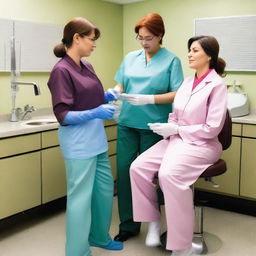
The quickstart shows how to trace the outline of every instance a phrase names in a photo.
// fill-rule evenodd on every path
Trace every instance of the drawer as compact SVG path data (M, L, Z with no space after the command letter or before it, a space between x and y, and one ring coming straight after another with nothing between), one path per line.
M36 150L40 149L41 145L41 140L39 132L38 134L27 135L25 136L20 136L11 138L1 139L0 142L0 158L3 157L14 155L22 153Z
M108 149L108 154L111 155L116 154L116 141L110 141L112 142L108 142L109 150Z
M117 138L117 126L109 126L105 128L107 136L108 141L111 140L113 140Z
M241 124L233 123L232 124L232 135L241 136L242 134L242 125Z
M252 137L256 138L256 125L244 124L243 125L242 136L248 137Z
M58 130L54 130L50 131L42 132L42 148L53 146L59 145L58 138Z

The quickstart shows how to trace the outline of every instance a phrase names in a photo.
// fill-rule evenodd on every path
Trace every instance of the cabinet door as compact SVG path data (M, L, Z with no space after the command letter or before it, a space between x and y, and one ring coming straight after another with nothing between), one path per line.
M117 137L117 126L107 126L109 127L105 127L105 129L107 136L108 141L111 140L115 140Z
M248 197L251 198L256 199L256 147L256 139L243 138L242 141L242 146L241 167L241 182L240 186L241 186L240 192L240 196Z
M227 165L227 172L219 176L213 178L213 181L219 185L221 185L217 188L212 187L210 183L205 181L204 179L199 179L196 183L196 188L197 188L209 191L213 191L219 193L223 193L231 195L235 195L238 196L239 194L239 185L240 163L240 154L241 138L239 137L232 137L232 143L229 149L223 151L223 153L221 158L225 160Z
M111 155L116 154L116 143L118 142L114 141L110 141L109 143L108 141L108 148L109 146L108 154Z
M20 21L14 20L15 28L15 36L18 43L19 41L21 45L20 50L20 71L34 71L39 72L44 71L46 72L51 70L54 65L58 60L52 53L52 49L62 36L63 32L63 26L54 24L38 23L34 22ZM37 49L40 44L40 50Z
M5 71L10 71L10 57L11 59L10 52L10 42L11 38L13 35L13 21L11 20L0 19L0 29L1 33L0 38L0 72Z
M51 147L51 146L55 146L59 145L58 136L58 130L50 130L52 131L48 131L42 132L42 148Z
M2 159L0 161L0 219L4 218L11 215L15 214L39 205L41 204L41 179L40 156L40 152L36 152L32 153L26 154L18 156Z
M65 173L64 160L61 154L60 149L59 147L53 147L55 148L50 148L42 150L41 154L42 158L42 203L45 203L62 197L66 195L66 178Z

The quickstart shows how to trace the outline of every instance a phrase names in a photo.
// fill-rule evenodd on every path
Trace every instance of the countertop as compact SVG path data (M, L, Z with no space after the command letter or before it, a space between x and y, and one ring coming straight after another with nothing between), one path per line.
M4 115L0 116L0 138L3 138L32 133L50 130L57 129L59 125L51 109L42 109L36 111L32 113L32 115L31 119L17 122L10 122L8 119L10 115ZM255 112L246 116L232 118L232 122L234 123L247 124L256 124L256 114ZM39 120L47 121L56 122L51 124L36 125L32 125L26 124L27 122L34 121L41 121ZM105 120L105 126L112 125L116 125L115 121L111 120L107 120L106 122Z
M44 112L33 113L31 118L28 120L24 120L16 122L11 122L8 120L9 116L7 118L7 115L1 116L0 121L0 138L10 137L14 136L27 134L44 131L55 129L57 129L59 125L54 115L48 111ZM32 121L36 121L38 120L51 121L56 123L49 124L37 125L31 125L25 123Z
M1 115L0 118L0 139L3 138L15 136L19 135L23 135L33 133L50 130L56 129L60 126L59 125L51 109L40 109L32 113L32 116L29 120L25 120L16 122L10 122L9 119L10 115ZM37 125L30 125L25 123L30 122L32 121L47 121L54 122L56 123ZM105 126L114 125L116 124L116 122L112 120L106 120L105 122Z
M240 117L233 117L232 120L233 123L248 124L256 124L256 114L254 113L244 116Z

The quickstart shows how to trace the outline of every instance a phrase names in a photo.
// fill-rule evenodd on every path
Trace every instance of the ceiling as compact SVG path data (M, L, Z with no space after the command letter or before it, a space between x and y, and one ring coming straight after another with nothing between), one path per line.
M119 4L125 4L137 2L146 1L144 0L103 0L101 1L111 2Z

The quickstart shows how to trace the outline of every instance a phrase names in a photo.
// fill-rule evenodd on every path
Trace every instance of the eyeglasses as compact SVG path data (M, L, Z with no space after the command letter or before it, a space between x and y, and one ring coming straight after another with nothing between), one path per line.
M87 38L93 42L94 42L99 38L93 37L95 38L91 38L84 33L83 33L78 34L82 37L83 37Z
M144 37L137 35L136 38L136 40L149 42L152 41L155 36L148 36Z
M85 36L85 37L93 42L94 42L98 39L96 38L91 38L87 36Z

